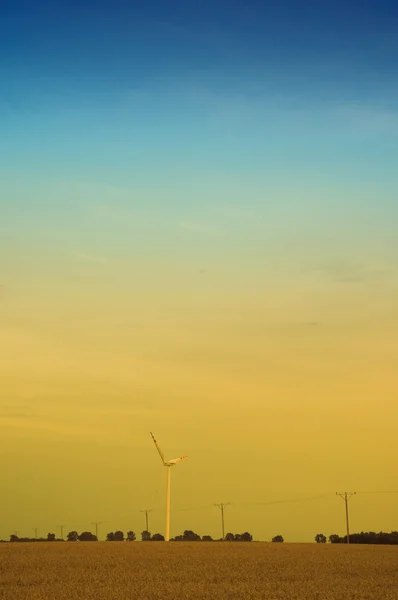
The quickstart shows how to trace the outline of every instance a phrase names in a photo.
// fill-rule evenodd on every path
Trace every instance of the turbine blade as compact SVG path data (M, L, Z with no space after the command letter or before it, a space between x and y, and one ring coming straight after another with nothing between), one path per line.
M164 455L157 442L152 432L150 432L151 435L156 447L158 451L162 461L164 465L166 465L166 461Z
M174 464L178 462L187 458L187 456L183 456L173 459L167 461L167 463L172 464Z

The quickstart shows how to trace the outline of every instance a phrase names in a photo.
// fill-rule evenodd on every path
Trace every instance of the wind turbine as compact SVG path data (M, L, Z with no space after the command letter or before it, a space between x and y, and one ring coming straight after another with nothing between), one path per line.
M152 432L150 432L155 445L158 451L164 466L167 467L167 478L166 501L166 520L165 541L169 541L170 533L170 490L171 472L171 468L178 462L188 457L183 456L170 460L166 460L164 455L157 442Z

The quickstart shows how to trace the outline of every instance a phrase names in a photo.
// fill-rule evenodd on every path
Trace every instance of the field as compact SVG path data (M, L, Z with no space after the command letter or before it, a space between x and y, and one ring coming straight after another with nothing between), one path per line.
M152 543L128 542L66 543L20 543L0 545L0 599L25 600L175 600L190 599L213 600L341 600L398 600L398 547L388 546L249 543Z

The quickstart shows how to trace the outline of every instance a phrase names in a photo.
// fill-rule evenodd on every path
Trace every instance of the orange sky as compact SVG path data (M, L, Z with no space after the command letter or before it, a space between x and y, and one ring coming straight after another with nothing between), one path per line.
M92 520L106 521L102 528L143 530L142 508L152 508L151 529L163 532L165 475L148 432L154 431L168 458L187 453L189 459L174 468L172 486L172 536L189 527L203 534L219 535L219 514L213 502L229 502L227 530L250 530L256 539L268 539L279 532L292 541L310 541L317 532L344 534L343 501L333 496L334 491L397 490L396 461L398 442L395 433L398 414L397 393L398 286L395 275L348 262L321 269L299 269L280 260L246 269L230 260L206 261L202 269L192 260L99 260L57 251L52 255L39 247L5 263L0 319L1 435L4 446L0 456L5 493L1 498L1 537L7 537L14 528L29 536L36 525L43 535L62 522L70 529L88 529ZM358 495L352 502L352 530L392 530L397 522L396 495ZM262 505L258 503L309 497L329 491L330 497L294 503Z

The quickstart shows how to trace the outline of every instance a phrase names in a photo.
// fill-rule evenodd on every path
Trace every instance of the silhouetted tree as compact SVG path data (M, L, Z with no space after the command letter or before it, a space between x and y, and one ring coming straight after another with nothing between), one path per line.
M235 539L235 537L233 533L228 532L225 536L225 540L228 541L234 541Z
M129 541L134 541L136 540L136 536L134 531L131 530L127 532L127 536L126 540Z
M106 537L106 541L115 541L115 536L114 532L110 532L108 533L107 533Z
M121 531L116 531L114 535L114 537L115 541L124 541L124 533Z
M72 542L78 541L79 537L78 533L76 531L72 531L67 534L67 541L74 541Z
M200 541L201 539L199 535L194 532L190 530L185 530L183 534L183 541Z
M272 542L284 542L284 539L282 535L278 535L272 538Z
M329 536L329 542L332 543L341 543L343 542L343 538L336 534L333 534Z
M141 532L141 540L144 541L150 541L151 539L151 533L149 531L145 530Z
M78 537L79 541L97 541L97 537L93 534L91 532L85 531L86 532L82 532Z
M325 535L321 533L320 533L316 535L315 538L316 543L326 543L327 539Z
M250 542L253 540L252 535L248 532L243 532L240 537L241 541Z
M56 535L53 533L48 533L47 536L47 541L51 542L56 541Z
M163 541L165 540L164 536L159 533L155 533L151 538L151 541Z
M213 541L213 538L209 535L205 535L203 536L202 537L202 541L209 542Z
M11 534L10 537L10 542L17 542L19 541L19 537L15 534Z

